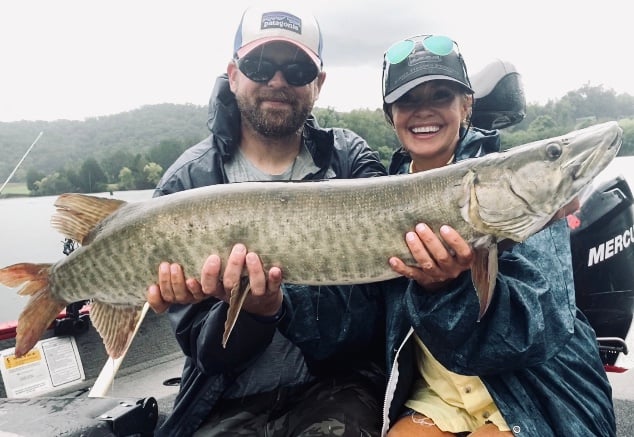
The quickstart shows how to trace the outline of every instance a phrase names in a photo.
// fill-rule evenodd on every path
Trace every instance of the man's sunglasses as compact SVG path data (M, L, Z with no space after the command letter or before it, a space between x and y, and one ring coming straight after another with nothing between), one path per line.
M261 83L265 83L269 81L273 78L277 71L281 71L287 83L292 86L303 86L309 84L317 77L319 70L317 66L311 61L297 62L290 62L279 65L267 60L258 58L256 59L246 57L236 60L237 67L246 77L255 82Z
M421 43L426 50L436 55L442 56L446 56L453 52L455 47L457 53L459 53L457 43L448 37L440 35L420 35L412 38L403 40L394 44L386 51L385 56L386 60L392 64L397 64L403 61L413 52L417 42Z

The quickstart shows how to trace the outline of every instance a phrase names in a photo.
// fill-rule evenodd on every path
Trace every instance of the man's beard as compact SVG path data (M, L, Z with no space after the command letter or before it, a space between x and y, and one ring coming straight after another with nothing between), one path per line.
M292 107L290 114L285 110L261 109L260 104L263 99L260 95L252 100L236 94L237 103L242 116L246 119L256 132L266 137L278 138L279 137L286 137L294 134L301 130L312 109L312 105L303 105L297 100L278 92L274 97L278 100L281 98Z

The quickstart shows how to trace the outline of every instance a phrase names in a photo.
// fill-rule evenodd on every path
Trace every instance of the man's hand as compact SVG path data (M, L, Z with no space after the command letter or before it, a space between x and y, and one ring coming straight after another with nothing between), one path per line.
M209 297L202 290L200 283L194 278L185 279L185 274L182 268L179 264L175 263L162 262L159 266L158 273L158 280L157 284L153 284L148 287L147 294L147 299L150 306L156 313L161 313L166 311L172 303L185 304L197 303Z
M251 252L247 253L246 247L241 244L236 244L233 249L227 261L227 265L223 274L221 258L215 254L208 256L201 270L200 281L194 278L185 279L185 274L181 266L175 263L171 264L164 262L160 264L158 272L158 282L148 288L147 296L148 302L155 312L161 313L167 310L172 303L191 304L200 302L209 297L214 297L228 302L232 288L238 285L242 276L247 274L252 288L243 306L245 310L254 314L265 316L275 315L280 308L283 296L281 291L282 273L280 267L272 267L267 274L257 254Z
M474 258L474 254L470 246L457 231L446 225L440 227L441 240L426 224L418 224L413 232L408 232L405 237L409 249L418 266L407 265L397 257L392 257L389 261L393 270L401 275L408 277L417 281L424 289L431 290L442 288L445 283L456 278L464 271L470 269Z
M233 288L239 286L242 277L248 275L251 288L242 308L246 311L256 315L267 316L275 315L281 306L283 297L281 289L282 273L280 267L273 267L266 273L260 259L256 253L248 252L245 246L241 244L236 244L230 254L221 280L220 281L221 263L220 258L216 255L212 255L206 260L201 273L201 284L204 294L213 296L228 302Z

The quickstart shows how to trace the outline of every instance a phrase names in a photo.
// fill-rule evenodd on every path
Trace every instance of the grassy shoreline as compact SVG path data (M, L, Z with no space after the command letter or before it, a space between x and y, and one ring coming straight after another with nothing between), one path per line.
M0 194L0 198L7 197L20 197L30 196L30 192L27 187L26 183L15 182L13 183L8 183L4 188Z

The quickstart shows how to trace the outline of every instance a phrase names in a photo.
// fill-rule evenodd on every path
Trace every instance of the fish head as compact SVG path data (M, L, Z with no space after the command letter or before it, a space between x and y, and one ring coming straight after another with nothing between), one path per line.
M468 212L471 224L476 223L480 232L496 236L500 239L507 238L520 242L542 229L561 209L575 199L580 193L616 156L622 141L622 130L616 122L606 122L558 136L517 146L499 154L498 160L488 167L475 169L476 174L470 177L469 195L471 199Z

